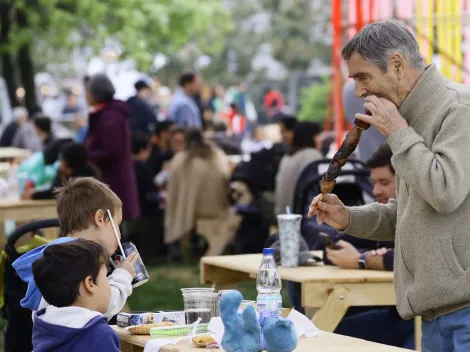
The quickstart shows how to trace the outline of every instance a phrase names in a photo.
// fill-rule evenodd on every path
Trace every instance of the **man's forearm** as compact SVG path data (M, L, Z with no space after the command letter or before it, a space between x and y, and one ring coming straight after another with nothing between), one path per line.
M396 200L392 199L386 204L373 203L364 206L348 208L350 216L349 225L345 230L340 232L357 237L367 239L389 241L394 240L396 225L397 211Z

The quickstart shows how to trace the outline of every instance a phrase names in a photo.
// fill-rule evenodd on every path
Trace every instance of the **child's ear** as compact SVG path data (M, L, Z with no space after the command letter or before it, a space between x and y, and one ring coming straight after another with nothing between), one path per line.
M105 224L105 214L103 210L99 209L100 210L97 210L94 216L94 221L96 226L99 228L103 227Z
M96 285L94 282L92 277L91 276L87 276L84 280L83 283L84 289L86 293L91 294L95 291Z

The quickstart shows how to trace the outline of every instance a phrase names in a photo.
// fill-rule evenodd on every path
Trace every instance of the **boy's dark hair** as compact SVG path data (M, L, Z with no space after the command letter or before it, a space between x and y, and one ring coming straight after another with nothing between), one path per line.
M62 149L62 159L66 162L67 166L74 170L76 172L85 169L87 165L88 155L86 147L82 144L78 143L70 143L65 145Z
M294 135L293 139L292 144L291 154L295 154L296 152L306 148L315 148L314 141L315 136L322 133L323 129L321 125L315 122L298 122L295 126L294 131Z
M161 134L161 133L169 131L174 124L174 122L169 120L165 120L157 123L154 132L155 136L159 137Z
M98 210L102 210L105 214L107 220L107 210L109 209L113 217L117 209L122 208L122 203L118 196L105 184L92 177L84 177L72 179L66 182L64 186L55 189L57 204L57 211L62 235L65 236L84 230L95 225L94 216Z
M49 117L42 115L40 115L34 118L34 123L36 127L37 128L46 133L51 133L51 120Z
M294 130L296 125L298 122L297 118L294 116L286 115L288 116L284 116L280 119L279 123L283 125L287 130L292 131Z
M389 145L387 144L382 144L372 156L366 163L366 166L370 169L378 168L380 167L389 166L390 170L395 175L395 171L392 165L391 159L393 154Z
M90 241L81 239L77 239L67 243L47 246L44 252L43 256L35 261L32 265L32 269L36 285L46 301L50 304L57 307L67 307L72 305L76 300L79 295L80 284L90 275L95 283L103 264L106 264L106 255L102 246L97 243Z
M196 74L191 72L186 72L181 75L179 79L179 84L182 88L183 87L187 84L193 82L196 76Z
M142 80L138 80L134 85L136 91L140 91L144 89L150 89L150 87L146 81Z
M148 134L140 132L136 132L138 133L133 133L131 139L131 144L132 154L137 154L142 150L146 149L150 147L150 137Z
M186 137L187 131L188 130L184 127L178 126L179 125L174 125L170 127L170 133L171 135L180 134L184 134Z

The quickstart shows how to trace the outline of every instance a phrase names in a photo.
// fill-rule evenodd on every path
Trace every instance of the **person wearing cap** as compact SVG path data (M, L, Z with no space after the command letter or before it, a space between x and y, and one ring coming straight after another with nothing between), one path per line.
M131 115L129 120L132 133L143 132L141 133L153 134L157 121L156 116L153 111L148 102L152 95L152 90L146 81L140 80L135 83L136 95L128 99L127 102L130 108Z

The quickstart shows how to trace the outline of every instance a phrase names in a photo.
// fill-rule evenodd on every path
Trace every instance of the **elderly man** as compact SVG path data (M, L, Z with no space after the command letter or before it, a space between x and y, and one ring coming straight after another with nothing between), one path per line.
M356 97L365 96L365 108L372 112L372 117L357 113L356 117L371 124L387 137L393 153L392 163L397 175L397 197L384 204L376 203L359 207L345 207L335 195L316 196L310 205L309 215L317 214L318 223L326 223L349 234L377 240L395 240L395 286L398 311L404 319L423 316L422 341L423 351L470 351L470 183L468 179L470 172L470 88L447 80L434 65L425 66L416 40L406 27L398 22L392 20L368 25L346 44L341 55L348 62L349 74L356 82Z

